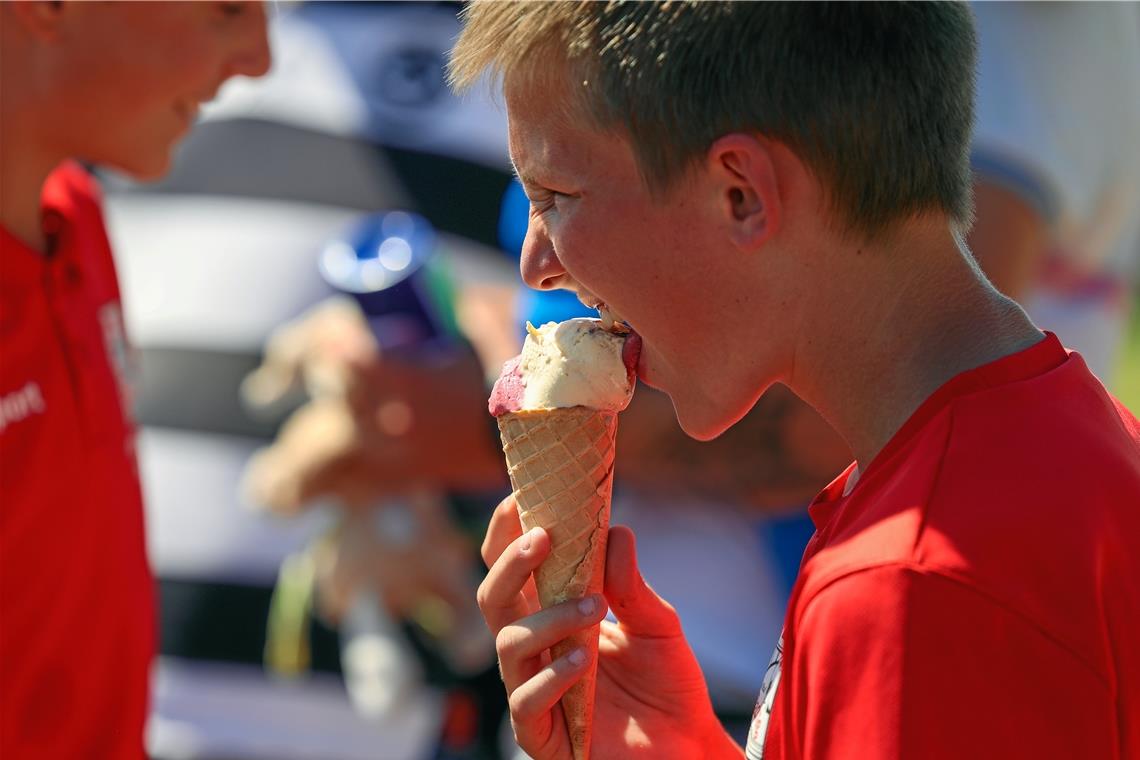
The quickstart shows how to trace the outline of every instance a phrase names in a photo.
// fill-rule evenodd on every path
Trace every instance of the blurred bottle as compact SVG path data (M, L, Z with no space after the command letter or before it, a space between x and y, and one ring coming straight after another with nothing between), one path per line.
M363 715L377 718L394 714L423 683L424 674L416 652L404 636L400 626L384 608L378 590L365 583L358 590L340 626L342 645L341 660L347 690L355 708Z
M455 347L459 334L454 313L454 291L440 248L439 237L428 220L409 211L389 211L366 216L343 235L329 242L320 253L319 268L327 283L357 301L383 353L408 353L420 358ZM440 597L429 596L418 602L412 621L399 620L380 601L384 594L367 582L357 589L341 632L343 664L350 693L365 714L393 708L410 690L423 685L424 668L403 636L409 621L419 635L422 653L440 658L448 670L462 678L479 672L493 663L493 642L474 605L475 581L471 577L470 605L449 609ZM353 531L368 530L372 552L415 544L427 508L450 519L450 504L445 492L418 492L377 502L370 519L354 519Z
M366 216L344 235L329 242L320 254L319 268L326 281L336 289L353 297L364 312L382 349L395 350L452 342L458 334L453 307L453 289L439 250L438 236L430 223L419 215L404 211L390 211Z

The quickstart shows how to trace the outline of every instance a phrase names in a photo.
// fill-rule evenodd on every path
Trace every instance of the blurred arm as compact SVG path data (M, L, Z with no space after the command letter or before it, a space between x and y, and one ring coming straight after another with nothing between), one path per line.
M639 388L619 427L620 477L645 492L719 499L765 511L800 506L809 501L852 460L846 444L818 414L786 388L780 385L772 387L743 419L716 440L698 443L684 434L677 423L668 396L643 386Z
M501 452L490 434L481 364L469 346L462 344L435 351L382 351L372 340L366 323L348 309L321 309L282 329L278 339L272 340L265 365L273 374L304 376L312 398L290 417L271 446L257 455L247 470L246 487L251 500L282 512L295 512L317 498L330 497L347 506L368 506L380 497L419 489L473 491L503 488L507 483ZM262 380L261 385L283 385Z

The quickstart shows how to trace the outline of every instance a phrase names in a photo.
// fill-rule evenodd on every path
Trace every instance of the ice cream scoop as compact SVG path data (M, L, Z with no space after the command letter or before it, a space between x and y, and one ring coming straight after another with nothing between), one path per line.
M608 330L599 319L579 318L556 323L551 321L536 329L528 323L528 332L521 354L506 363L489 399L489 412L497 417L509 412L555 409L583 406L591 409L618 412L628 407L636 382L636 364L640 348L640 337L618 324Z

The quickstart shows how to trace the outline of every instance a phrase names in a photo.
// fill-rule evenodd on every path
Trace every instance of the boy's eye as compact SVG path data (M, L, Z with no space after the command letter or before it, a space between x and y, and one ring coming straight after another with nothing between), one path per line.
M534 194L531 198L531 203L533 211L540 214L544 213L555 207L557 198L563 194L548 191L540 194Z
M535 205L549 205L558 200L563 200L570 197L568 194L556 191L545 191L539 194L535 194L531 201Z

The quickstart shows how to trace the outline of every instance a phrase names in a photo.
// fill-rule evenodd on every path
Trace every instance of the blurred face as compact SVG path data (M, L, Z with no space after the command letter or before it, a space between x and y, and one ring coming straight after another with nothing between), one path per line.
M213 98L224 81L235 75L261 76L270 64L264 4L258 2L78 2L64 5L52 45L49 71L51 91L59 94L57 108L43 126L68 155L116 167L142 178L155 178L167 170L173 147L195 121L200 104Z
M700 166L663 200L655 202L642 182L630 145L624 137L579 127L547 109L550 94L506 87L511 155L532 205L521 265L524 280L535 289L563 288L576 291L585 303L604 302L641 334L644 344L638 370L641 380L670 394L681 426L695 438L713 438L741 417L778 374L773 349L754 339L774 317L766 313L775 301L756 285L756 258L744 255L728 241L722 189Z

